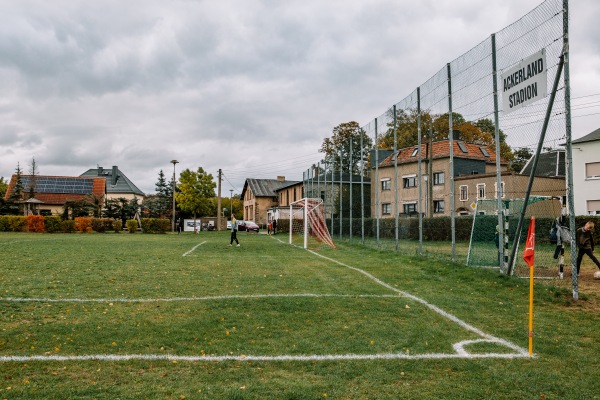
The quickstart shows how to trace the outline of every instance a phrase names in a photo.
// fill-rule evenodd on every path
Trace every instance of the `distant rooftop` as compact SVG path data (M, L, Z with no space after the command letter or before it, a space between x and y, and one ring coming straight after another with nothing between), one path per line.
M113 166L112 169L107 169L100 167L94 169L90 169L82 174L81 177L98 177L106 179L106 194L131 193L141 196L145 196L145 194L130 180L127 177L117 166Z

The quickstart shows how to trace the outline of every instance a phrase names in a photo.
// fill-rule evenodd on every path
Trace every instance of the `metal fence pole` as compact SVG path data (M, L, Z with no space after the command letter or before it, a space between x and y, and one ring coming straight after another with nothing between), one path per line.
M361 161L360 174L361 172L361 233L361 243L364 244L365 234L365 212L364 189L364 149L363 136L364 134L362 128L359 130L360 136Z
M353 217L353 154L352 156L353 148L353 139L351 136L350 141L350 149L349 162L350 182L349 186L350 190L349 197L349 237L352 241Z
M398 157L397 150L397 115L396 104L393 107L393 127L394 131L393 135L394 141L393 149L394 169L394 188L395 196L394 200L395 204L394 206L395 214L395 251L398 252L399 248L399 231L398 227L399 223L399 215L398 192L398 166L397 161Z
M379 216L380 212L379 195L379 170L378 166L379 162L378 147L378 120L376 117L374 121L375 131L375 208L376 230L376 241L378 248L380 245L380 225Z
M496 39L495 34L491 34L492 54L492 68L494 111L495 139L496 155L496 191L498 215L498 261L500 269L504 273L506 270L504 248L504 219L503 204L502 200L503 194L501 170L501 161L499 127L498 92L497 78Z
M342 204L343 198L342 192L343 182L343 161L342 150L340 147L340 158L339 167L340 171L339 180L339 226L340 230L339 235L341 240L343 236L343 202Z
M423 231L422 194L422 153L421 148L422 144L421 131L421 116L420 93L420 86L417 90L417 115L418 145L418 177L417 175L418 182L418 196L419 230L419 239L418 254L422 256L423 250Z
M576 261L577 257L576 253L575 236L576 228L574 202L573 181L572 146L571 111L570 99L569 44L568 37L569 25L568 0L563 0L563 32L564 82L566 137L567 178L567 197L569 216L569 223L571 234L571 243L572 283L573 299L578 301L578 276L576 270Z
M449 163L450 175L450 196L451 218L451 227L452 249L452 261L456 263L456 243L455 220L454 177L454 148L452 115L453 111L452 104L452 91L451 68L450 62L447 65L448 93L449 137L449 141L450 159Z

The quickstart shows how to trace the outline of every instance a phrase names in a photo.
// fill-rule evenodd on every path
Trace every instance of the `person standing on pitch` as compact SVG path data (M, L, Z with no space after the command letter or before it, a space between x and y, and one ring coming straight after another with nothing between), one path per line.
M582 260L584 255L587 254L590 258L596 265L600 270L600 263L593 253L594 249L594 242L593 235L592 231L595 225L593 221L588 221L584 226L576 231L576 239L578 247L577 268L577 274L579 275L580 268Z
M236 220L234 214L231 214L231 238L229 246L231 247L233 243L234 239L237 244L237 247L240 247L239 240L238 242L237 235L238 225Z

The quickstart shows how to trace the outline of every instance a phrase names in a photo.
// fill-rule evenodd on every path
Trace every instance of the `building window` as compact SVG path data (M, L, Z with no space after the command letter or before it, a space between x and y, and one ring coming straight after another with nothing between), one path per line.
M434 213L444 213L444 200L434 200L433 205L434 209Z
M477 184L477 198L478 200L483 199L485 199L485 184Z
M391 190L391 180L389 179L382 179L381 182L381 189L382 191Z
M588 215L600 215L600 200L587 200L587 211Z
M403 205L403 213L406 214L411 214L416 213L416 203L406 203L404 204Z
M467 201L468 199L468 186L466 185L461 185L460 188L460 201Z
M505 182L501 182L501 198L505 198L506 197L505 186ZM497 182L495 182L494 185L495 195L494 195L497 200L498 189L497 191Z
M586 163L585 166L586 175L586 179L600 179L600 162L594 162L592 163Z
M416 176L409 176L407 177L403 177L403 188L410 188L415 187L417 186L416 182L417 184Z
M444 183L444 173L442 172L435 172L433 175L433 184L436 185L443 185Z
M382 215L391 215L391 203L383 203L382 206Z

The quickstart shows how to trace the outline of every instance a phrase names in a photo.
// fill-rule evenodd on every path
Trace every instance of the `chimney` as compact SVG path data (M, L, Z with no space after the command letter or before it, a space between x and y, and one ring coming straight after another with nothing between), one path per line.
M282 182L286 181L285 180L285 176L277 176L277 181Z
M118 168L117 166L113 166L112 168L111 185L114 186L117 184L118 174Z

